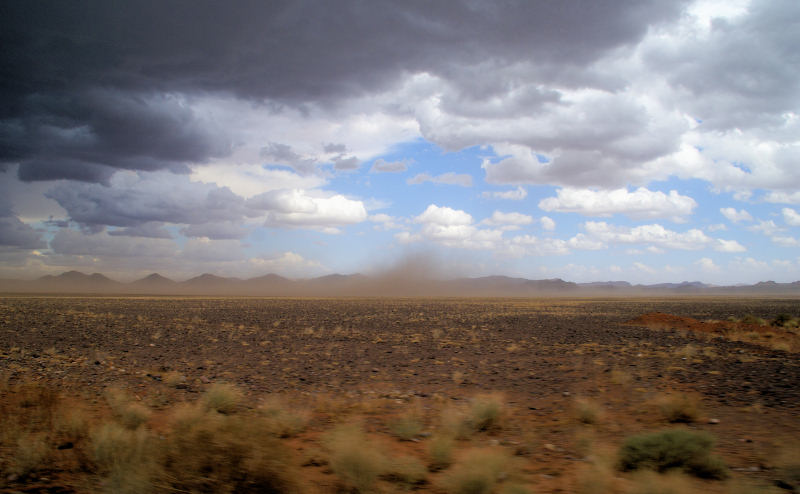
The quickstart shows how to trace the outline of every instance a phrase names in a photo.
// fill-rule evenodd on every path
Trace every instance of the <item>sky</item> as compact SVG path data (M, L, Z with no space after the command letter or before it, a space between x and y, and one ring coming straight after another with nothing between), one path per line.
M793 0L731 1L602 0L524 1L136 1L31 2L10 0L0 6L0 277L29 279L74 269L130 282L155 271L179 281L203 273L249 278L272 272L294 278L379 271L425 255L432 277L501 275L582 282L616 280L643 283L693 281L726 284L800 280L800 2Z

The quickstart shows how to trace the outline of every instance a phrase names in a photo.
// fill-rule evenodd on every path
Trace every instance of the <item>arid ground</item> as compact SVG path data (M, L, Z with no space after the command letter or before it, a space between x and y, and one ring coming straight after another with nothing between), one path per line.
M290 430L274 434L292 473L291 486L272 490L310 492L374 491L471 492L784 492L800 488L800 365L796 318L800 313L798 299L693 298L689 299L340 299L21 297L0 298L0 356L4 425L0 442L1 492L50 492L137 491L98 458L99 426L116 416L121 402L137 404L144 418L123 428L170 442L175 408L182 403L201 403L220 382L238 389L234 410L217 409L220 417L264 416L265 403L280 403L282 414L297 418ZM621 471L616 458L621 444L632 435L672 429L709 432L716 441L712 451L728 466L722 480ZM374 479L354 479L336 458L347 427L389 462L395 459L426 466L415 478L378 465ZM68 442L52 423L26 419L39 407L51 407L57 416L66 403L85 411L85 431ZM482 491L458 488L459 469L480 453L505 459ZM217 492L221 489L188 480L181 484L156 468L136 479L156 492ZM446 436L452 440L452 460L436 465L430 443ZM21 449L31 437L41 444L40 461L21 467ZM482 426L469 417L481 403L494 405L498 414ZM457 431L451 426L459 420L473 429ZM232 473L242 493L248 483Z

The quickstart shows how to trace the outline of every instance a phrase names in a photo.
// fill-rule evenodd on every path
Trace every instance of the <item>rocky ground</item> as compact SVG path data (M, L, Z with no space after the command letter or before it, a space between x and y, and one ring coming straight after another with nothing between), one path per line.
M252 398L276 394L299 406L317 409L324 400L345 400L356 414L371 409L369 423L377 432L386 427L380 416L390 416L411 402L435 412L483 392L502 392L512 420L491 441L520 445L526 437L536 436L527 471L538 492L572 492L577 464L586 459L585 442L614 446L631 433L665 426L655 409L659 399L677 391L695 397L702 411L690 427L709 430L719 438L718 448L737 476L771 482L770 461L787 443L800 440L800 361L792 346L760 345L728 339L729 323L712 322L750 315L768 320L782 313L798 315L800 303L793 299L780 300L725 298L663 299L328 299L7 297L0 299L0 370L8 386L24 382L45 382L65 392L96 400L107 387L123 387L157 409L177 401L193 400L213 382L237 384ZM575 399L590 399L603 413L603 420L589 429L575 420ZM331 485L322 466L312 477L320 491ZM736 327L740 332L759 328Z

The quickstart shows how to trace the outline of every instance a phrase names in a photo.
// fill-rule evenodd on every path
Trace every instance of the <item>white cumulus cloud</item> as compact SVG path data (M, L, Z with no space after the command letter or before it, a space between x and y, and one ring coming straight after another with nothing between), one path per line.
M643 186L633 191L624 188L609 190L566 188L558 189L555 197L546 198L539 202L539 208L546 211L567 212L577 213L587 216L609 216L620 213L633 218L667 218L677 222L685 221L685 217L691 214L697 204L691 197L680 195L677 191L673 190L666 194L660 191L651 191Z
M472 216L464 211L450 208L446 206L441 207L435 204L430 204L425 211L419 215L414 219L414 223L433 224L448 226L455 225L468 225L472 224L473 220Z
M330 233L339 233L339 227L359 223L367 219L367 212L363 202L345 197L339 194L329 195L319 191L306 191L297 189L268 192L252 198L247 202L250 208L264 211L266 215L265 226L290 227L315 229Z
M527 190L520 186L515 189L508 190L504 191L485 191L480 195L484 198L492 199L515 200L521 200L527 197Z
M800 214L794 210L790 208L784 208L781 210L784 221L787 225L794 226L800 226Z
M494 211L491 217L484 220L482 223L493 226L501 227L506 230L518 229L522 226L533 224L534 218L531 216L516 212L511 212L507 213L499 211Z
M407 180L408 185L415 185L427 182L450 185L456 185L466 187L471 187L473 184L472 176L468 174L460 174L453 172L449 172L434 176L427 173L420 173Z
M704 272L707 273L717 273L722 269L717 265L715 264L713 260L707 257L703 257L694 263Z
M721 208L720 211L728 220L734 222L734 223L742 221L752 221L753 219L751 215L747 211L743 209L738 211L735 208L729 207L725 208Z
M710 246L722 252L740 252L745 250L738 242L711 238L698 229L691 229L684 232L678 232L664 228L662 225L656 224L643 225L635 227L616 226L603 222L585 222L584 227L589 237L606 243L629 244L643 244L664 249L689 250L699 250Z

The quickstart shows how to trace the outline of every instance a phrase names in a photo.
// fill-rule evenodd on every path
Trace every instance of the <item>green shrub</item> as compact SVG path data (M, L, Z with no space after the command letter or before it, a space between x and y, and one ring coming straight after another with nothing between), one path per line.
M683 430L669 430L661 432L639 435L628 438L619 451L619 467L623 472L645 468L663 472L674 469L680 469L689 474L704 478L721 479L727 477L727 470L722 460L709 454L714 443L713 437L708 433Z
M746 324L752 324L762 326L766 324L766 321L763 319L755 316L751 314L747 314L740 319L740 322Z
M783 327L789 326L792 321L793 321L793 317L789 314L781 313L776 316L776 318L770 323L774 326Z

